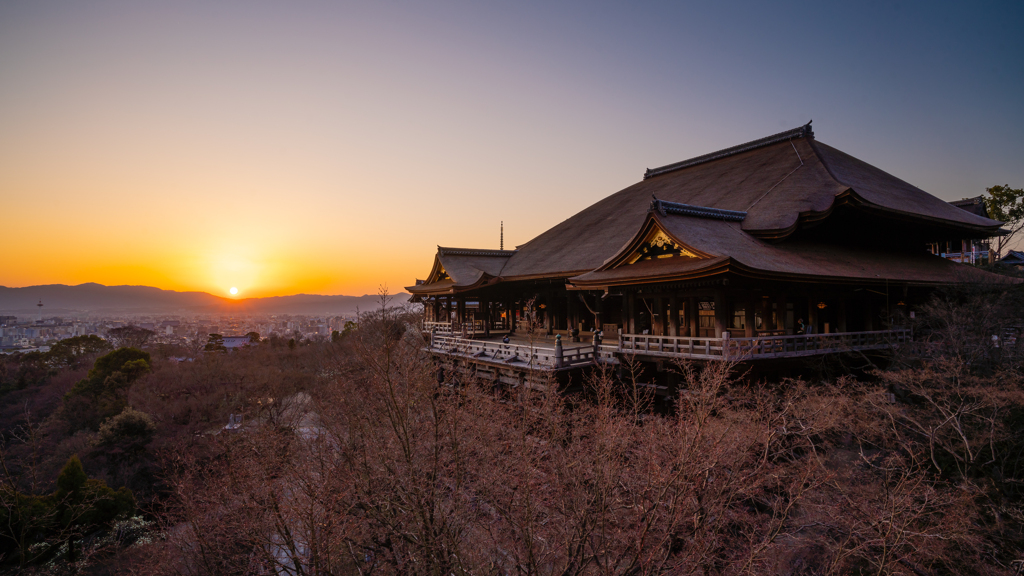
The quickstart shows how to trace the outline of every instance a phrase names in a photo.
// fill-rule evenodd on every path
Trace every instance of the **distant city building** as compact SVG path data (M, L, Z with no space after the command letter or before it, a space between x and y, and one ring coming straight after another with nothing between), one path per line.
M248 336L226 336L223 338L224 346L229 350L243 347L250 344L250 340Z

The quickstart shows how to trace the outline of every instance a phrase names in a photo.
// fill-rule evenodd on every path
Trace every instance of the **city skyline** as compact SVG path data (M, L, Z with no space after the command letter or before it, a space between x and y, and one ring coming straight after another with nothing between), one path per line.
M1016 99L1024 82L1024 40L1015 32L1024 21L1021 3L822 6L814 4L643 5L522 3L512 6L444 2L428 6L185 2L166 5L114 2L45 4L13 1L0 6L0 122L0 193L7 231L0 285L12 287L45 284L145 285L180 291L194 290L241 298L297 294L374 294L382 284L395 293L423 276L436 244L497 249L502 220L506 247L518 246L597 200L640 180L646 168L689 158L813 121L817 137L947 201L981 194L988 185L1024 186L1024 112Z

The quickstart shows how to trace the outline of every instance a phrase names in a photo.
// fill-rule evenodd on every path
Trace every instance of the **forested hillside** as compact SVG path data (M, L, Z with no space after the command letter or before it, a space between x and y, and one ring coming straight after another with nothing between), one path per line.
M49 352L10 356L0 364L0 422L3 426L0 561L7 572L117 574L1009 574L1024 555L1024 375L1015 330L1024 323L1019 288L991 290L949 290L910 318L916 340L885 358L858 356L804 366L800 378L754 378L742 363L679 364L684 389L669 405L655 403L637 371L596 371L572 395L557 389L501 389L482 382L459 381L426 358L412 312L385 306L330 342L288 342L273 338L234 352L202 352L178 362L185 351L113 349L97 338L68 341Z

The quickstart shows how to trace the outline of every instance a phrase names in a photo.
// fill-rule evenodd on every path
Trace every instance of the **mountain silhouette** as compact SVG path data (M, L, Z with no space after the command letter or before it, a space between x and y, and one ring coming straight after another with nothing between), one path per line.
M216 296L205 292L182 292L146 286L107 286L95 283L86 283L73 286L58 284L13 288L0 286L0 314L33 315L38 314L37 303L42 300L44 317L79 313L134 314L214 314L218 313L265 314L348 315L360 310L369 311L379 307L379 295L350 296L339 295L335 296L302 294L274 297L233 299ZM394 296L391 305L406 303L410 295L401 293Z

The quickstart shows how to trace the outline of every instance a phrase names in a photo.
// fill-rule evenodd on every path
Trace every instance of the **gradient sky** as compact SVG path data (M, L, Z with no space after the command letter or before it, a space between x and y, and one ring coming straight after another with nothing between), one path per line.
M0 286L64 283L141 284L224 295L236 285L241 297L305 293L364 294L385 283L394 291L427 274L437 245L498 248L499 221L504 219L506 247L520 244L603 197L641 179L643 170L730 146L813 121L816 137L948 200L980 194L992 184L1024 185L1024 3L785 2L366 2L59 2L5 0L0 5Z

